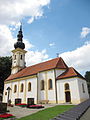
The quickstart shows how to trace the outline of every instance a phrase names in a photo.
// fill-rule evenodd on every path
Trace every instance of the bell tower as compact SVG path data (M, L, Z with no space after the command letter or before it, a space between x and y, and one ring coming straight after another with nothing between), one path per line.
M12 69L11 67L12 71L11 69L11 74L14 74L18 72L24 68L25 68L25 53L28 52L24 50L25 48L25 44L23 42L23 37L22 30L22 26L21 24L20 29L17 36L17 41L14 45L14 48L16 49L12 50L13 55L12 56Z

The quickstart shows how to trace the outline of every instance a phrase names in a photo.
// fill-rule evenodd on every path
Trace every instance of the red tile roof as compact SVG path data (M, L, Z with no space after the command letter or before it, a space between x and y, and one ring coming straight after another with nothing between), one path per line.
M61 57L59 58L59 57L48 61L37 64L29 67L27 67L15 74L11 74L5 81L12 80L14 79L23 77L37 74L39 72L52 69L56 68L63 69L67 69L68 67L65 63Z
M77 72L73 67L68 68L64 73L63 73L56 78L57 80L62 79L74 77L79 77L85 79L82 75Z

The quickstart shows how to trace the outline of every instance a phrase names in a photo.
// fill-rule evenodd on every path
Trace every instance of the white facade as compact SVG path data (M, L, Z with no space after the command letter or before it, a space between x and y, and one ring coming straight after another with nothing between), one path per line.
M65 99L66 95L65 97L65 92L70 92L70 96L71 100L70 102L76 104L77 104L84 101L85 100L89 98L89 96L87 86L86 81L80 78L77 77L71 78L59 80L57 82L57 87L58 95L57 93L58 103L65 103L66 101L66 97ZM69 84L69 90L65 90L65 84L69 83L67 84ZM84 84L84 92L83 89L82 84Z
M44 71L40 72L36 75L22 78L10 81L5 83L4 90L4 94L3 101L6 102L7 102L7 97L6 93L7 91L7 87L9 87L13 90L10 91L10 98L13 104L15 103L15 99L20 98L21 98L21 102L23 103L27 103L27 99L30 98L34 98L34 102L37 103L39 103L39 101L44 100L49 100L49 103L65 103L67 102L65 97L65 93L67 90L65 92L65 84L67 83L69 84L69 88L71 100L70 102L73 103L77 104L89 98L87 87L86 81L80 78L76 77L66 79L58 80L56 82L56 77L66 70L62 70L52 69L53 70ZM52 81L52 89L49 89L49 79L53 80ZM44 90L41 90L41 81L44 80ZM28 85L29 81L31 84L31 91L28 91ZM22 84L24 85L23 90L23 92L20 91L21 87L21 83ZM14 92L14 87L16 84L17 88L17 89L15 93ZM84 84L84 88L85 92L83 92L82 84Z

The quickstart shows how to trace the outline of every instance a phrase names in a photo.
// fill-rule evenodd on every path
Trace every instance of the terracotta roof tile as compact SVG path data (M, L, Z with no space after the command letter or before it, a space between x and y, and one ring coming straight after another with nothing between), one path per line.
M44 62L38 64L28 67L25 68L19 72L15 74L11 74L5 81L12 80L14 79L23 77L37 74L39 72L52 69L56 68L63 69L67 69L68 67L65 63L61 57L59 58L60 57Z
M82 75L77 72L73 67L71 67L66 70L66 71L56 78L57 80L62 79L74 77L79 77L85 79Z

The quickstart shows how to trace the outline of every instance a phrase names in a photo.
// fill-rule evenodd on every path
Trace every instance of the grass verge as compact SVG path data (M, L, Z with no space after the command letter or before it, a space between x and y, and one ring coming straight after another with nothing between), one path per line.
M23 117L19 119L16 120L49 120L61 113L62 113L68 110L73 107L75 106L73 105L57 105L57 106L45 109L31 115Z

